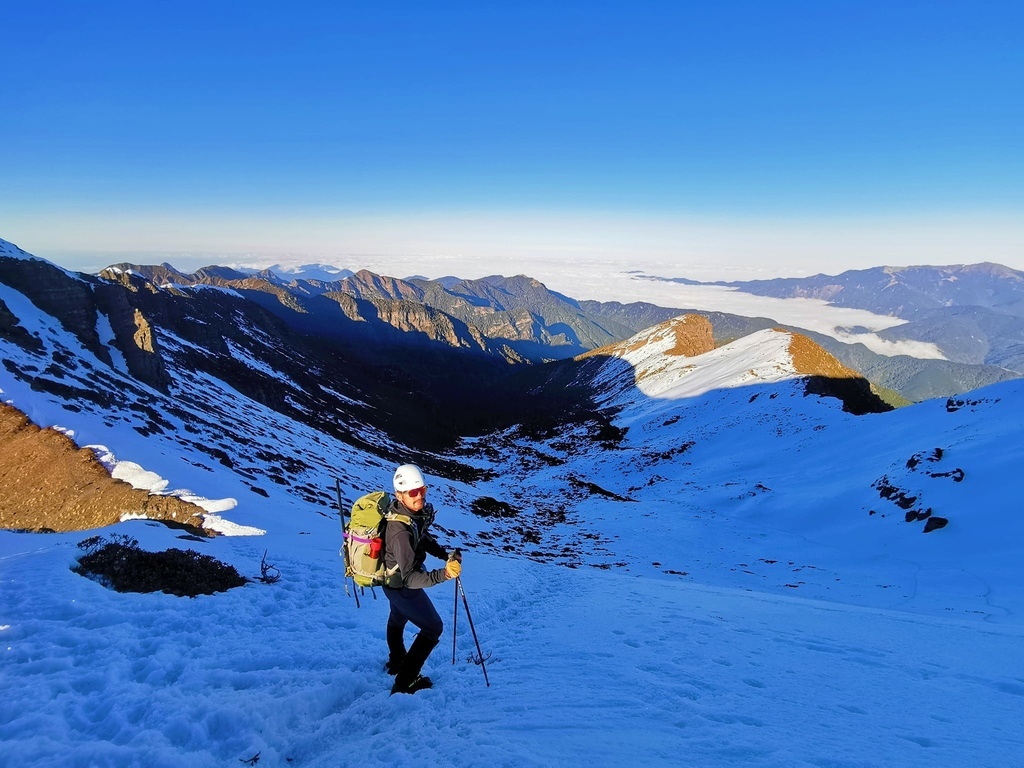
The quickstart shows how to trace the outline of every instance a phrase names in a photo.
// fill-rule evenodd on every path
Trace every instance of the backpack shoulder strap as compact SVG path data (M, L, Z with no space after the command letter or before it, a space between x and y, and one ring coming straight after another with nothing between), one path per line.
M416 526L410 516L394 512L388 512L383 519L383 525L386 525L393 521L401 523L407 527L411 535L412 541L412 547L414 551L417 549L421 535L417 525Z

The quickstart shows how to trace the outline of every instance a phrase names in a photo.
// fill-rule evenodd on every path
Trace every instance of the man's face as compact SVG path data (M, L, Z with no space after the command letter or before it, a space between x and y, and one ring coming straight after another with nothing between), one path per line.
M404 492L397 492L399 499L406 508L414 512L418 512L422 510L425 504L426 486L420 488L411 490Z

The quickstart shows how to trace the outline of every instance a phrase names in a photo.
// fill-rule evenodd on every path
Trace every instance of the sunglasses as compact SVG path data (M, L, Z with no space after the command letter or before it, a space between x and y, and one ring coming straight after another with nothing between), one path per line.
M424 486L423 487L410 489L410 490L406 492L411 498L417 498L422 495L425 495L428 487Z

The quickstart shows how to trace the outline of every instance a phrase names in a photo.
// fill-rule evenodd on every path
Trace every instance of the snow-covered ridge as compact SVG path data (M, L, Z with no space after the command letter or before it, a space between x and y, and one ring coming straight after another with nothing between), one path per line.
M37 258L26 252L17 246L5 240L0 239L0 255L22 259L35 259Z
M77 277L77 273L60 266L48 260L34 255L25 251L16 245L0 238L0 257L4 257L27 261L33 261L45 263L71 277Z
M304 264L296 262L288 264L277 263L267 267L255 267L251 265L247 265L236 267L240 270L254 274L265 270L279 277L285 277L291 280L305 280L327 282L333 282L341 280L354 274L352 270L322 263L308 263Z
M664 357L670 363L655 375L648 375L638 380L637 388L647 396L675 400L694 397L715 390L729 389L757 383L774 383L793 378L798 375L789 351L792 335L786 331L763 330L719 348L692 358L680 358Z
M605 391L608 405L614 398L620 405L639 397L672 400L697 397L715 390L725 390L755 384L770 384L809 375L857 376L804 336L781 330L766 329L714 349L709 323L700 316L687 315L648 329L623 342L603 348L587 356L607 356L613 358L604 364L594 380ZM801 353L798 360L794 353L798 349ZM628 368L621 365L618 360L628 363Z

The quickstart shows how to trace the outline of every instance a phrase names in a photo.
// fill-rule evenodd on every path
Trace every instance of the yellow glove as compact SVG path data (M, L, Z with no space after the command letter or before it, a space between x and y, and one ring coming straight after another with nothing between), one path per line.
M460 562L453 560L449 560L446 564L444 569L448 579L458 578L460 576L462 567Z

